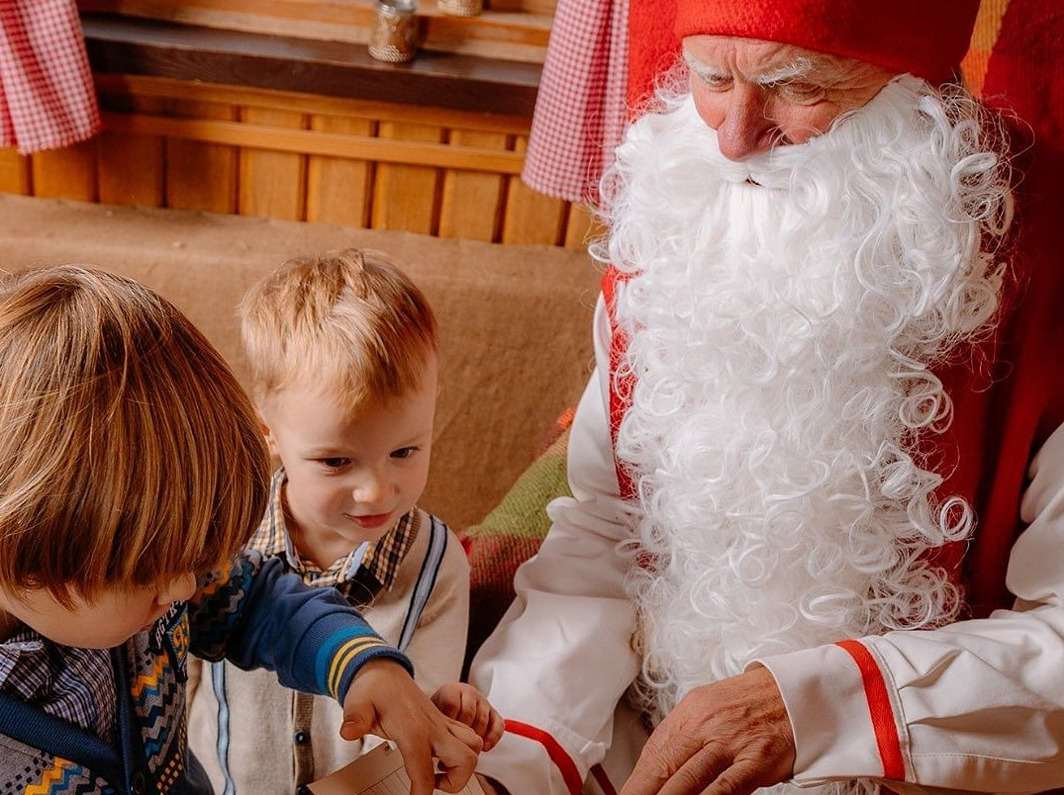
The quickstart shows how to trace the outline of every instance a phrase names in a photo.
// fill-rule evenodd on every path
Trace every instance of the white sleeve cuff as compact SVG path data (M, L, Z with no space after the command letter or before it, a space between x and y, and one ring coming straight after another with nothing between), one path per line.
M871 717L869 703L860 669L849 653L837 645L828 645L758 660L775 678L785 704L795 738L796 754L793 781L800 785L812 785L832 780L876 777L884 777L884 767Z

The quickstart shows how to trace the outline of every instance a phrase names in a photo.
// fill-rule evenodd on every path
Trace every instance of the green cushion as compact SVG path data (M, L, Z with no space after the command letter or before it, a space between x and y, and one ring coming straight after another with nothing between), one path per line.
M551 524L546 512L546 505L556 497L571 496L566 475L566 458L572 412L568 412L560 419L556 432L560 434L517 480L499 504L480 523L469 528L463 535L463 542L469 555L471 570L470 628L467 649L467 665L475 652L495 627L514 598L513 579L517 568L536 553Z

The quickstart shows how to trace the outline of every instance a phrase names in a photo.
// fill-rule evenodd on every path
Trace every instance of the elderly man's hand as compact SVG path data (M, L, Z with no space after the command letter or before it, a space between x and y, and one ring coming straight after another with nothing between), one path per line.
M795 756L794 740L786 710L775 681L767 669L760 666L738 676L692 690L660 724L649 739L632 774L622 790L622 795L744 795L762 787L786 781L792 774Z

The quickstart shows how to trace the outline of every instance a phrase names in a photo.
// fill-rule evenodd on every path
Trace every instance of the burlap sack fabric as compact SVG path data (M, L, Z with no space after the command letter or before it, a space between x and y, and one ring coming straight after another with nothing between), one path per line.
M421 504L459 531L486 516L544 447L544 435L566 408L575 404L589 375L592 360L591 317L600 277L584 253L543 246L503 246L411 234L178 211L121 208L0 195L0 268L12 270L34 265L69 262L91 263L140 280L174 302L216 345L246 385L248 371L240 344L236 305L247 286L289 257L352 246L384 250L413 277L431 302L440 324L442 365L434 450L428 488Z

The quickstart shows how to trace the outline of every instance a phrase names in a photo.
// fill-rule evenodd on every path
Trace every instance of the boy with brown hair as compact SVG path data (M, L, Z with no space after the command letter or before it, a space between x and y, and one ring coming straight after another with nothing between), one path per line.
M444 713L468 721L490 748L502 734L502 720L472 687L458 684L468 623L469 569L462 546L446 525L417 506L428 477L437 390L437 325L426 299L406 275L379 252L352 249L288 261L251 288L241 304L242 332L264 434L281 465L274 474L269 505L249 545L310 585L332 585L363 613L382 637L411 657L418 683ZM204 667L190 705L190 741L217 789L293 791L345 765L374 745L339 742L333 729L338 708L327 699L291 692L262 674L219 661ZM286 746L291 752L266 754L261 749Z
M431 757L438 757L445 773L435 784L454 792L469 778L482 742L470 728L442 716L412 681L408 659L376 635L358 613L330 589L310 590L275 561L256 553L239 553L267 503L268 459L253 409L218 353L174 307L136 282L87 268L67 266L27 272L0 280L0 616L0 788L5 792L80 793L212 792L202 770L187 752L185 717L186 656L190 653L271 669L286 686L330 696L342 705L343 735L351 739L372 730L398 741L417 795L430 795L434 781Z

